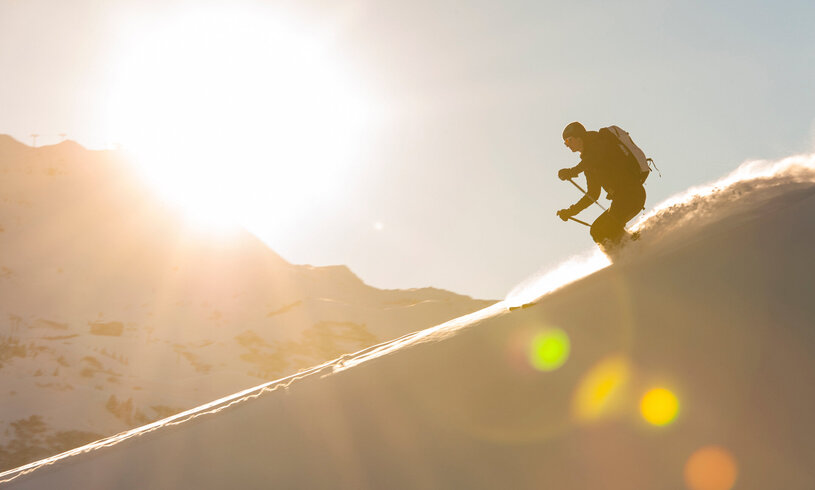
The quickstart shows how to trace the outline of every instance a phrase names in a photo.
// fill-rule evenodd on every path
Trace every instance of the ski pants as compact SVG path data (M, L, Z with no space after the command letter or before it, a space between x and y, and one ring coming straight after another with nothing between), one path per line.
M644 209L646 197L645 189L641 185L615 194L612 200L611 206L596 219L591 226L590 233L594 241L600 245L613 246L619 243L625 234L625 224Z

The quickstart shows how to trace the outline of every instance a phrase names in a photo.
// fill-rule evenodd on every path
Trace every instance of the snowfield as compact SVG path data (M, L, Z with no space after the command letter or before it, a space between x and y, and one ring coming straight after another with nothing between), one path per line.
M776 163L752 163L713 185L694 189L657 207L635 225L643 235L612 265L599 261L591 267L576 266L571 272L531 278L505 301L451 321L372 346L271 383L265 383L189 411L5 473L0 478L12 489L87 488L135 489L154 488L458 488L659 489L666 488L815 489L815 422L815 321L813 241L815 237L815 156L800 156Z

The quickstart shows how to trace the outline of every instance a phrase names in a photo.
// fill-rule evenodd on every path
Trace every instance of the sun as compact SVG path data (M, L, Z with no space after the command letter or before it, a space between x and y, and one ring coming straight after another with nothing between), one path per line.
M361 147L374 111L359 80L353 78L330 40L277 13L236 7L205 10L179 11L162 19L130 20L121 37L126 41L114 70L108 103L110 129L149 182L197 223L209 226L271 226L297 222L313 202L339 193Z

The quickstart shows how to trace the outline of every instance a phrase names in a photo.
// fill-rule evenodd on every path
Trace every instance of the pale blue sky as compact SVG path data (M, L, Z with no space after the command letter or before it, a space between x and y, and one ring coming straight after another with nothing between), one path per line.
M399 288L435 286L484 298L500 298L525 277L594 246L585 228L556 219L555 211L578 200L577 190L555 178L557 168L574 165L578 158L564 147L559 135L564 125L576 119L593 129L614 123L626 129L662 170L663 177L651 176L647 185L649 208L672 194L724 175L747 159L774 159L813 150L815 103L815 3L808 1L628 1L381 1L253 2L281 10L304 24L332 30L334 48L383 108L383 118L370 132L342 193L313 207L295 234L266 238L272 248L294 263L346 264L366 282L379 287ZM92 148L111 143L103 123L104 103L98 94L105 90L119 25L132 14L160 20L170 5L193 9L219 2L181 2L0 0L0 130L28 143L30 133L41 133L41 143L53 143L61 132ZM221 2L238 8L251 2Z

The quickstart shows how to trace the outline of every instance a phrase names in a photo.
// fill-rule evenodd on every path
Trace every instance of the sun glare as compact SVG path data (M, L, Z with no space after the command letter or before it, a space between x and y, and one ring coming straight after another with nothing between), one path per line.
M211 225L271 226L301 219L311 203L337 194L360 146L371 111L357 80L353 80L329 40L323 39L292 20L260 10L223 9L178 12L162 20L130 21L122 30L124 44L110 93L109 115L111 130L145 176L160 192L198 222Z

